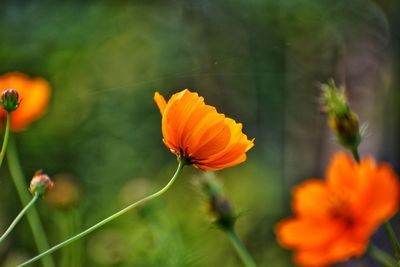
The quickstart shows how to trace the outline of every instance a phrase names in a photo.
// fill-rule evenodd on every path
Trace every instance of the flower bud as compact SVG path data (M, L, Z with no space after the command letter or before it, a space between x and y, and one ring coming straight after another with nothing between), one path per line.
M229 230L233 229L236 220L236 216L233 210L232 206L227 198L223 194L221 186L215 177L211 174L207 174L201 182L202 188L205 193L207 198L207 202L210 214L214 223L222 229L225 230Z
M4 110L11 112L17 109L18 108L20 103L19 96L18 92L14 89L10 88L12 89L8 89L2 92L1 99L1 104Z
M210 196L209 201L210 208L210 212L214 215L215 219L215 223L221 228L226 230L233 229L234 223L235 225L236 218L234 214L233 209L228 199L222 196Z
M357 114L353 112L350 108L346 97L344 88L337 89L335 84L333 80L331 80L326 84L322 85L323 97L323 111L327 113L329 117L328 122L329 127L333 130L340 144L345 147L349 149L353 149L357 147L360 143L362 139L362 134L360 133L359 120Z
M39 170L34 175L31 181L29 189L32 195L38 194L42 196L52 189L54 184L48 175Z

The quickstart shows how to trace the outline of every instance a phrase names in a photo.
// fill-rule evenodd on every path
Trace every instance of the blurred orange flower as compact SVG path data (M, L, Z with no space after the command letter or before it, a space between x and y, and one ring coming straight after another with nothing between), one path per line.
M247 137L242 131L242 125L220 113L213 107L204 103L204 98L186 89L175 94L167 102L157 91L153 97L158 106L162 115L162 126L163 140L165 144L172 152L196 167L205 170L216 170L236 165L246 160L246 152L254 146L254 139L249 141Z
M20 131L25 129L29 124L42 116L46 111L50 95L50 87L47 81L42 78L36 78L32 79L24 74L17 72L11 72L13 73L8 73L0 77L0 93L11 88L16 89L21 100L22 100L17 110L13 111L11 115L11 127L12 131ZM0 113L0 117L3 124L5 123L6 115L6 111L1 109Z
M398 208L399 186L396 175L389 165L377 165L372 158L363 159L360 164L355 163L350 157L343 153L337 153L329 165L327 172L327 179L324 181L313 179L306 181L293 190L292 208L295 216L280 222L275 229L279 243L284 247L296 250L294 257L296 263L302 266L313 267L326 266L333 263L347 260L349 257L362 255L365 251L370 237L379 225L396 213Z

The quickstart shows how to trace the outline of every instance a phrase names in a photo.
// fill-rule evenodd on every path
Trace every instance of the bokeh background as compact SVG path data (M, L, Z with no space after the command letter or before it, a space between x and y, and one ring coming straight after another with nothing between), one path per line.
M51 103L44 117L16 136L20 156L27 179L38 169L43 169L65 188L74 187L60 193L63 197L72 195L74 202L69 206L55 205L52 199L43 199L38 205L51 245L58 242L164 185L172 174L176 165L175 158L162 143L160 114L152 99L156 90L168 97L174 92L187 88L198 92L220 111L244 124L244 131L256 140L246 163L217 173L238 215L237 230L259 266L278 267L292 266L290 254L276 244L272 227L279 219L290 214L290 189L305 178L323 177L326 164L334 151L339 149L326 126L326 117L320 114L319 100L320 95L319 84L332 77L340 84L346 86L352 106L359 114L362 122L368 123L368 134L361 147L362 154L371 154L392 164L399 172L400 80L400 3L396 0L280 0L200 0L167 0L116 1L2 1L0 5L0 72L21 71L33 77L42 76L52 85ZM226 236L210 223L204 199L194 184L201 171L187 167L178 181L166 195L138 211L131 212L54 255L60 267L100 266L179 267L242 266ZM28 223L24 219L0 249L0 265L9 267L37 254ZM5 163L0 173L0 229L5 229L21 207ZM368 259L350 261L346 266L372 266Z

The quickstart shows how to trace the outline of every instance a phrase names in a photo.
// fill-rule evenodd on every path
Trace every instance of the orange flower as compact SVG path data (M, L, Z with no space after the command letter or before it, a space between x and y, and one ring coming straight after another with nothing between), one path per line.
M39 78L30 79L29 77L21 73L15 72L11 73L8 73L0 77L0 92L12 88L18 91L19 96L22 101L17 109L11 113L11 127L12 131L20 131L25 129L29 124L42 116L46 110L50 94L50 87L46 80ZM7 112L1 109L0 114L0 118L4 125Z
M163 140L166 146L175 154L186 161L187 163L204 170L216 170L236 165L246 160L246 152L254 146L253 140L248 140L246 135L242 131L242 124L238 123L222 114L217 112L215 108L204 103L204 98L186 89L175 94L167 102L157 91L153 97L158 106L162 115L162 126Z
M360 164L355 163L350 157L343 153L337 153L329 165L325 181L313 179L304 182L294 189L292 207L295 216L280 222L276 228L279 243L284 247L295 250L294 260L301 266L314 267L326 266L336 262L344 261L353 256L361 256L365 251L370 237L379 225L396 213L398 208L398 184L396 175L389 165L377 165L372 158L363 159Z

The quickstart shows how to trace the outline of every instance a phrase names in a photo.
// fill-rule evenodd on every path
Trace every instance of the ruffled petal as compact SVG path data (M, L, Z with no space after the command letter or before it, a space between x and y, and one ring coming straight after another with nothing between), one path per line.
M215 170L238 164L246 159L246 152L254 146L254 140L248 140L246 135L242 133L242 125L237 123L233 120L225 117L225 115L217 112L215 108L204 103L204 99L197 94L186 89L173 95L166 103L164 98L156 92L154 98L162 114L162 126L163 140L167 147L171 149L173 153L186 157L195 166L205 170L210 169Z

